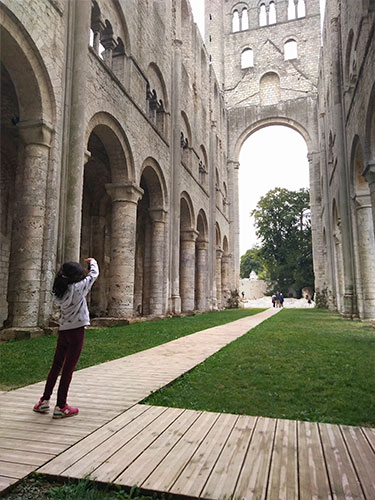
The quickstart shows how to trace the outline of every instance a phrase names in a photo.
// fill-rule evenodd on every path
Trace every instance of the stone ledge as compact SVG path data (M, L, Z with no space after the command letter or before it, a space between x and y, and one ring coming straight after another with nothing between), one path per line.
M37 327L34 328L30 327L14 327L10 328L6 328L0 331L0 340L8 341L11 340L19 340L35 338L40 337L44 335L44 329Z
M103 318L98 317L100 318L95 318L91 319L91 327L96 328L110 327L119 326L126 326L130 323L128 319L124 318L120 318L102 317Z

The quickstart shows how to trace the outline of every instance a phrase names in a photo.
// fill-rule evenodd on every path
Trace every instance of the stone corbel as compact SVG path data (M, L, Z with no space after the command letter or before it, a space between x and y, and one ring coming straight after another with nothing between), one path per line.
M23 141L26 145L31 144L35 144L42 145L49 148L51 146L52 136L54 130L51 124L48 123L43 120L29 120L23 121L17 123L17 128Z
M105 184L106 191L111 197L113 202L128 202L137 204L142 197L144 193L143 189L132 183L127 184Z
M369 185L373 184L375 181L375 160L371 160L373 161L368 162L361 175L365 178Z
M182 229L181 232L181 240L184 241L196 241L199 235L199 232L193 228L188 228L186 229Z

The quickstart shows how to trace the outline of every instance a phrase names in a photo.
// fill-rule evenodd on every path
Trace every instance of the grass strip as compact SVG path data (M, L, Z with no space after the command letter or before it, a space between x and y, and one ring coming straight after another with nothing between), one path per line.
M243 317L252 315L260 312L265 309L239 309L197 314L193 316L167 318L163 320L139 322L126 326L103 329L87 330L82 354L76 369L84 368L139 352L190 334L209 328L234 321ZM7 390L31 384L45 379L53 359L57 337L53 335L33 339L16 341L0 345L0 390Z
M264 322L211 357L190 372L179 378L175 383L156 392L143 402L149 404L230 413L374 427L375 423L375 332L373 326L365 323L342 320L338 314L316 309L308 310L286 309Z

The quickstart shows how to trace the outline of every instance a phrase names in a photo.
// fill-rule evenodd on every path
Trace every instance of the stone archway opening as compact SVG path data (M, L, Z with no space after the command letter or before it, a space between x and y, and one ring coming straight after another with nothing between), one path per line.
M282 120L254 126L243 136L238 148L240 166L239 171L239 203L240 225L240 255L244 254L247 250L259 243L255 232L254 221L250 213L256 206L260 198L270 190L278 187L296 190L309 187L309 172L308 151L309 145L305 134L296 127L284 124Z
M161 181L153 165L146 165L141 176L140 185L143 194L137 206L136 229L135 260L134 301L134 311L138 316L158 315L163 314L165 307L165 284L163 280L165 265L164 261L166 212L164 208L165 198Z
M197 219L197 231L198 233L195 248L195 309L200 310L205 310L207 303L208 279L208 225L206 215L204 211L200 210Z

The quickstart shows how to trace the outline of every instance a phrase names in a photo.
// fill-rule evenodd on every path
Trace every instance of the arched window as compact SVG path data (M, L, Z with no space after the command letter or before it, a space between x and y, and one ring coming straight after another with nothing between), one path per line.
M288 20L291 20L296 19L296 7L294 1L295 0L289 0L288 7Z
M262 76L260 83L260 105L272 105L277 104L280 100L280 80L279 75L273 72L269 72Z
M248 10L247 8L243 8L242 10L241 21L241 30L245 30L249 29L249 25Z
M235 10L233 14L232 21L232 32L236 32L240 31L240 23L239 14L237 10Z
M241 55L241 69L244 69L249 68L254 66L254 63L253 50L248 48L243 51Z
M302 18L306 16L306 13L305 0L298 0L297 9L297 16L298 18Z
M271 1L269 5L269 24L276 24L276 11L275 2Z
M297 42L294 40L288 40L284 45L284 60L290 60L295 59L298 57L297 48Z
M260 27L268 25L267 24L267 16L265 3L260 5L259 18L259 25Z

